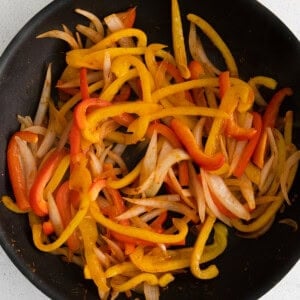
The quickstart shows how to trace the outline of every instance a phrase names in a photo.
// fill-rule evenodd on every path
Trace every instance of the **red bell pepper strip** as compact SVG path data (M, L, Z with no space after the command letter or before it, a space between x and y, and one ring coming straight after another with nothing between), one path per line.
M286 96L290 96L294 93L291 88L283 88L275 93L271 100L268 104L264 113L262 121L263 125L262 126L262 130L260 139L254 153L253 158L253 162L260 168L262 168L264 164L264 161L267 144L267 130L266 132L267 127L274 127L276 122L277 117L279 112L280 106L285 98Z
M72 219L72 210L71 206L72 206L70 198L70 192L69 183L70 182L66 181L59 187L55 196L55 200L59 213L61 217L64 228L66 228ZM67 240L67 244L70 250L73 252L79 249L80 243L79 239L78 238L74 232Z
M241 155L237 165L233 173L234 176L238 177L242 176L254 152L259 140L261 134L262 128L262 119L260 114L256 112L252 112L253 118L253 125L256 130L256 132L253 138L249 140L249 141Z
M7 153L7 159L8 169L10 180L16 201L16 203L20 210L25 211L30 210L30 205L28 196L28 192L26 186L26 180L23 173L21 164L20 159L19 147L15 138L18 137L27 142L32 143L37 143L38 139L38 135L34 133L27 131L19 131L14 134L11 138L8 144Z
M233 138L239 140L249 140L253 138L256 134L257 130L254 128L247 128L241 127L235 122L233 118L229 118L231 119L226 120L226 123L224 133L225 135Z
M66 151L63 149L59 149L61 150L56 150L50 154L39 170L34 181L29 193L29 202L32 209L35 214L41 217L48 215L48 206L47 202L44 198L43 192L45 187L53 174L58 165L62 159L66 155Z
M228 89L229 89L230 85L230 75L229 71L223 71L225 72L221 72L219 76L219 94L221 99L222 99Z
M166 222L168 214L167 211L165 211L161 213L150 225L155 232L162 233L164 231L163 226L164 223Z
M90 98L88 87L87 74L87 69L85 68L81 68L80 71L80 89L82 100L86 100L86 99Z
M42 226L43 232L43 233L48 236L49 235L53 234L55 231L55 229L52 222L50 220L43 222Z
M170 125L181 142L193 160L201 167L207 170L214 170L218 169L223 165L225 161L225 156L221 153L217 153L213 156L209 156L204 153L199 147L189 127L179 120L174 118L171 122Z
M73 122L71 127L69 135L70 153L70 157L71 163L73 163L77 161L77 157L78 155L81 151L81 135L80 130L75 122Z

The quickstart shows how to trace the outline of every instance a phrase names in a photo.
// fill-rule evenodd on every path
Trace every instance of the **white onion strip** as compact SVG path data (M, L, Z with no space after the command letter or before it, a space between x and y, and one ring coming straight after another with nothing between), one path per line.
M298 150L289 157L286 161L283 172L280 178L280 184L283 195L288 204L291 204L291 202L289 198L288 193L289 176L291 172L291 168L293 167L298 168L298 166L300 158L300 151Z

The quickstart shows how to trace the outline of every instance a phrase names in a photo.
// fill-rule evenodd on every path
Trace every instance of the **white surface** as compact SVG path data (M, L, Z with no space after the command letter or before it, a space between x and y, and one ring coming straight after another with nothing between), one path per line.
M52 1L49 0L0 0L0 18L1 22L0 31L0 56L7 45L13 37L32 16L42 8ZM48 299L44 295L29 282L16 268L8 258L0 246L0 298L3 300L17 299L28 300L34 299L41 300ZM276 14L290 29L300 40L300 24L299 20L300 12L300 0L259 0L263 4ZM300 299L300 261L287 275L284 279L262 298L262 300L281 299Z

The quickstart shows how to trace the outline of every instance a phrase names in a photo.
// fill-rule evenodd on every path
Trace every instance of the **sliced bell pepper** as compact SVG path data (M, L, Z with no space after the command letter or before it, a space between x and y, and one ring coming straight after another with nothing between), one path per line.
M253 156L253 162L260 168L262 168L264 164L265 154L267 146L267 130L266 132L267 127L274 127L279 111L281 105L286 96L290 96L294 93L291 88L283 88L276 92L267 106L262 119L263 126L259 142L258 143Z
M80 71L80 89L82 100L88 99L90 97L89 94L88 84L87 77L87 69L85 68L81 68Z
M256 130L256 132L253 138L249 140L249 141L240 157L239 161L233 173L234 176L238 177L242 176L254 152L257 144L258 143L262 128L262 119L259 113L255 112L252 112L253 118L253 125Z
M223 98L226 92L229 88L231 84L230 81L230 75L229 71L223 71L225 72L221 72L219 76L219 94L221 99Z
M43 164L39 170L31 188L29 194L29 199L30 205L35 214L42 217L48 215L48 205L46 200L45 200L43 195L45 187L50 179L56 168L60 162L66 154L66 151L63 149L59 150L56 150L50 154L46 161Z
M254 128L247 128L241 127L237 124L233 118L232 116L230 119L226 120L226 124L224 132L225 135L233 138L240 141L241 140L249 140L253 138L256 134L257 130Z
M206 155L199 147L190 129L184 124L180 120L173 118L170 125L185 148L193 160L201 167L208 170L214 170L218 169L223 165L225 161L225 156L221 153L216 153L215 155L211 156Z
M19 148L15 137L18 137L27 142L32 143L37 143L38 139L38 135L34 133L27 131L19 131L14 134L11 138L8 144L7 153L7 159L8 169L9 175L16 201L16 203L20 210L25 211L29 210L31 207L29 201L28 192L26 186L26 179L25 179L20 160Z

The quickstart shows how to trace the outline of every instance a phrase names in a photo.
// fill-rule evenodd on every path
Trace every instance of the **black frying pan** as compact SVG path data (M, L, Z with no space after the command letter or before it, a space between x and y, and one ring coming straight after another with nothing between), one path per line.
M46 66L49 62L53 62L56 79L64 63L65 44L57 40L35 40L36 35L51 29L57 29L63 22L71 28L78 22L87 21L73 12L76 7L90 10L101 16L133 6L137 6L137 19L136 26L145 30L151 42L162 42L171 45L170 14L169 0L120 0L116 1L102 0L56 0L29 22L13 41L0 59L0 99L1 103L0 126L1 141L0 146L0 188L1 194L12 194L7 174L5 152L9 136L17 129L16 114L31 115L35 112ZM255 1L245 0L229 0L225 1L213 0L180 0L180 4L183 17L190 12L199 14L212 24L228 44L237 60L241 76L244 80L255 75L265 75L273 77L278 80L281 86L291 86L296 93L283 108L296 110L294 142L300 147L299 129L300 113L299 99L300 95L300 43L277 18ZM239 238L231 230L227 250L216 262L220 271L219 277L209 281L200 281L195 279L188 273L179 275L161 295L163 299L251 299L259 297L271 288L286 274L300 257L300 234L275 221L271 230L264 236L256 240L247 240ZM97 291L91 282L84 280L80 269L73 265L64 263L58 257L38 252L32 244L30 231L26 217L15 216L0 204L0 242L11 259L24 274L30 280L47 295L54 299L97 299ZM300 203L294 203L280 218L288 216L300 222ZM207 44L207 48L212 55L212 59L218 61L220 58L211 45ZM295 199L299 193L299 185L295 184L291 192ZM185 31L188 25L184 20ZM296 182L300 181L298 172Z

